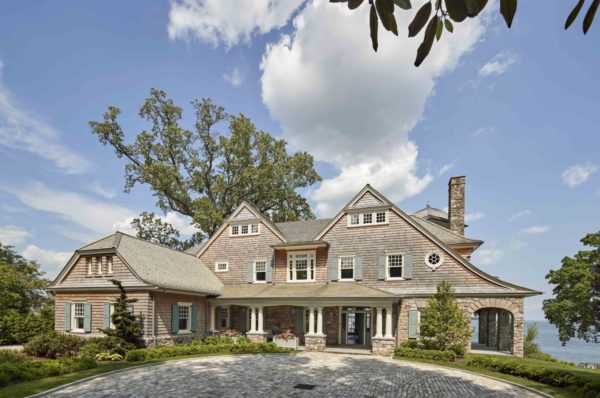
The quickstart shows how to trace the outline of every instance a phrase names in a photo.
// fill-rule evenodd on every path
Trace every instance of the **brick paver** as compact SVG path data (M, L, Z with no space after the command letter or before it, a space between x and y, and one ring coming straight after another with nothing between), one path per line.
M175 397L337 397L343 398L356 397L459 397L463 398L472 397L541 397L534 392L506 383L452 369L436 367L369 356L317 353L303 353L296 355L253 355L208 357L164 363L146 367L134 368L121 372L100 377L55 391L46 396L53 397L144 397L148 396ZM294 387L299 384L316 385L312 390L302 390Z

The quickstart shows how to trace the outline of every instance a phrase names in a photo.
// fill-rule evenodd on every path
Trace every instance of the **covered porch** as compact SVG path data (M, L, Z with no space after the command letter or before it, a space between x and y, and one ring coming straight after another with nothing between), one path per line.
M380 355L391 355L395 346L395 331L397 307L397 297L391 294L355 283L305 284L229 286L225 288L223 294L209 302L209 330L237 329L254 341L271 341L281 333L291 331L296 337L301 349L309 351L323 351L331 347L368 350Z

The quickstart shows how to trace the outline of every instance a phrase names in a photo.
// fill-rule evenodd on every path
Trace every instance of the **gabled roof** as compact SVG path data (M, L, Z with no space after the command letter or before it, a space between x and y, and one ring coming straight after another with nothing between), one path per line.
M280 231L284 234L287 239L288 243L305 242L314 240L315 237L332 219L312 219L314 220L309 220L277 223L275 224Z
M123 260L125 264L140 281L152 286L168 289L207 294L219 294L223 286L219 278L195 256L125 234L121 232L116 233L85 246L78 250L50 287L57 287L70 270L80 255L84 255L88 252L107 251L113 251Z
M436 218L441 220L448 221L448 213L445 211L437 208L431 207L428 203L427 206L424 208L414 213L414 217L415 216L426 219L432 218Z
M203 242L199 244L191 247L185 250L184 252L192 255L196 256L202 248L206 243L207 242Z
M411 218L438 238L446 244L451 246L454 245L471 245L477 247L484 243L483 241L469 238L465 237L439 225L428 220L412 214Z
M441 239L428 229L422 225L416 220L404 212L380 193L368 184L322 229L322 231L314 238L319 241L330 228L334 226L351 208L353 203L355 203L368 192L376 198L388 205L390 209L424 235L435 243L463 266L482 278L493 284L510 290L515 293L522 293L526 295L542 294L540 292L510 283L488 274L478 268L453 250Z

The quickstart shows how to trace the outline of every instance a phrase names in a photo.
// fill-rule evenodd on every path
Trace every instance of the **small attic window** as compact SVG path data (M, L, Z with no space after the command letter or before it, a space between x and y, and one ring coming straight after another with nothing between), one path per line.
M440 266L443 262L444 258L442 253L433 251L435 252L429 252L425 257L425 262L427 266L434 270Z
M230 236L241 236L258 235L260 232L260 228L258 223L249 224L233 225L230 228Z
M357 213L349 214L348 221L348 227L356 227L374 225L380 225L388 223L388 210L380 211L372 212Z

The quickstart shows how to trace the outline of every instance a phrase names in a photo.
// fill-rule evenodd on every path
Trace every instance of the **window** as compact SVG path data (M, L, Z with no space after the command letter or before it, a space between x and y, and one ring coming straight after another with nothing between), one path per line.
M401 279L402 275L403 255L401 254L393 254L387 256L387 279Z
M72 331L79 332L84 332L85 303L81 302L79 303L73 303L72 308Z
M219 311L219 317L218 324L220 329L225 329L229 327L229 308L223 308L221 307Z
M355 256L347 256L345 257L339 257L339 274L340 272L339 279L342 280L354 280L354 270Z
M292 252L288 253L288 281L315 281L315 251L311 251L307 252Z
M260 233L260 229L259 224L244 224L242 225L232 225L230 228L230 236L238 236L257 235Z
M254 264L254 281L257 282L265 282L266 280L266 261L255 261Z
M388 211L386 210L384 211L370 212L349 214L348 221L348 226L355 227L360 226L380 224L388 224Z
M183 303L178 303L179 309L179 333L186 332L190 332L191 322L191 305Z
M108 256L107 259L108 269L108 273L113 273L113 258L112 256Z
M434 270L440 266L442 264L443 260L443 256L441 253L435 252L429 252L425 257L425 261L426 265Z
M93 258L89 257L86 259L87 263L88 275L91 275L93 273L92 266L92 259Z
M97 271L98 274L102 274L102 257L96 257Z
M228 271L228 263L226 262L216 262L215 265L215 271L218 272L224 272Z

